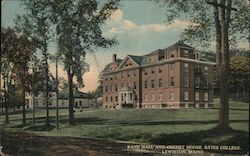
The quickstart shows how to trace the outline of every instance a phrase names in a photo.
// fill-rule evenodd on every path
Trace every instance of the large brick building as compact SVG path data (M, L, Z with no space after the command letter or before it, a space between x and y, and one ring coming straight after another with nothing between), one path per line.
M177 108L184 107L207 108L212 106L213 98L213 72L215 63L205 61L201 61L200 52L182 42L177 42L177 43L165 49L159 49L146 55L140 56L128 55L122 60L116 58L116 54L113 54L113 61L104 68L103 75L103 108L122 108L126 107L141 108Z

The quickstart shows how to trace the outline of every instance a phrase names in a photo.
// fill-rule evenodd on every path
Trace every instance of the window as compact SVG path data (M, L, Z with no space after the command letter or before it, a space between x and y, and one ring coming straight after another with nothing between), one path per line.
M151 71L151 73L154 74L155 72L154 73L154 68L152 66Z
M154 88L155 87L154 80L151 80L151 88Z
M127 72L127 77L130 77L130 71Z
M185 74L184 80L185 84L185 87L189 87L189 76Z
M118 96L116 96L115 99L116 103L118 100Z
M204 68L204 73L207 74L208 74L208 67L206 65Z
M173 69L175 65L175 63L170 63L169 65L169 69Z
M130 81L127 82L127 87L130 87Z
M159 87L160 87L164 86L162 84L162 79L159 79Z
M108 102L108 97L106 97L106 102Z
M199 88L200 84L200 78L198 77L196 77L195 82L195 87L198 88Z
M204 85L206 89L209 87L209 83L207 77L204 82L205 84Z
M130 94L129 98L130 96L130 101L134 100L133 99L133 94L131 92Z
M199 53L197 52L195 52L194 56L195 60L199 60L200 58Z
M136 81L134 81L134 89L136 89Z
M170 77L170 86L174 86L175 85L174 82L174 77Z
M112 103L113 101L113 97L111 95L110 100Z
M123 88L123 82L121 85L121 88Z
M171 51L170 56L170 58L173 58L174 56L174 51Z
M174 100L174 93L170 93L170 100Z
M106 76L105 80L107 81L108 78Z
M134 70L134 76L136 76L136 70Z
M62 106L66 105L65 104L64 100L61 101Z
M148 101L148 95L146 93L144 96L144 101Z
M48 105L52 105L52 100L48 100Z
M185 72L189 72L189 64L187 63L184 64L185 70Z
M151 96L151 100L154 101L155 101L155 94L152 94Z
M111 74L110 79L111 81L113 79Z
M146 80L144 83L144 88L147 88L148 86L148 82Z
M159 73L162 73L162 68L163 67L159 66Z
M199 101L199 92L195 92L195 100L198 101Z
M38 106L38 100L34 100L34 106Z
M135 93L134 98L134 100L137 101L137 95Z
M110 92L112 92L112 90L113 86L111 84L110 86Z
M115 86L115 91L118 91L118 88L116 83Z
M121 74L121 78L125 77L124 76L122 71Z
M162 101L162 94L160 92L159 97L159 101Z
M189 92L187 91L185 92L184 93L184 98L185 100L189 100Z
M208 93L204 93L204 101L208 101Z
M187 58L188 58L188 50L184 50L184 57Z
M144 72L144 75L147 75L147 70L145 68Z

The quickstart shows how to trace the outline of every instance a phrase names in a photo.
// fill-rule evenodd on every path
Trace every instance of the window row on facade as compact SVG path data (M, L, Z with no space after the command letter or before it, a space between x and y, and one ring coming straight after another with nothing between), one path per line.
M162 94L144 94L144 101L162 101ZM169 100L173 101L174 99L175 101L175 94L174 92L170 92L169 95ZM189 100L189 96L190 96L188 91L185 91L184 94L184 100L187 101ZM199 92L195 92L195 101L199 101L203 99L200 99L200 94ZM202 100L207 101L208 101L209 96L208 92L205 92L204 95L204 99Z

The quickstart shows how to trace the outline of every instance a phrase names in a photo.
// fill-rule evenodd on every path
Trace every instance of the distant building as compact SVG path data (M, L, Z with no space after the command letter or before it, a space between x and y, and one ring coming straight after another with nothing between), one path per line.
M143 56L128 55L122 60L116 58L116 54L113 55L113 61L104 68L103 75L103 108L123 108L127 107L134 108L178 108L182 107L189 108L189 107L196 108L207 108L213 106L213 76L215 63L201 60L200 52L182 42L177 42L177 43L165 49L159 49Z
M88 95L85 93L79 91L75 91L74 94L74 107L77 108L83 107L84 108L94 108L98 107L97 103L88 98ZM62 108L68 108L69 104L68 103L68 93L66 92L59 92L58 95L58 106ZM34 100L35 107L46 107L46 100L43 92L39 92L38 95L35 95ZM49 104L49 107L56 107L56 92L49 92L49 96L48 100ZM25 95L26 104L27 108L32 108L33 106L33 100L32 93L28 92L26 92Z

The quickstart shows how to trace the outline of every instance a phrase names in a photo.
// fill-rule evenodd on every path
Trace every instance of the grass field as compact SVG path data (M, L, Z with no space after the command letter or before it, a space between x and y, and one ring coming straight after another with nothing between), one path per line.
M1 122L2 127L8 130L18 130L18 129L31 131L41 135L54 136L67 136L80 137L103 138L118 140L134 141L157 144L202 144L238 145L242 146L242 148L246 150L248 149L249 117L249 104L230 100L230 125L233 130L227 131L220 131L216 129L219 110L218 108L208 109L181 109L177 110L159 109L130 109L114 110L92 109L87 109L82 112L76 111L75 116L76 126L68 126L67 121L67 110L60 110L60 119L59 124L60 128L57 132L55 128L55 110L50 110L51 118L51 126L49 127L44 126L45 120L45 110L37 110L36 126L31 126L32 112L27 112L28 124L22 126L21 113L14 113L10 115L10 124L4 124ZM215 99L215 103L218 103L218 99ZM1 120L3 122L3 115Z

